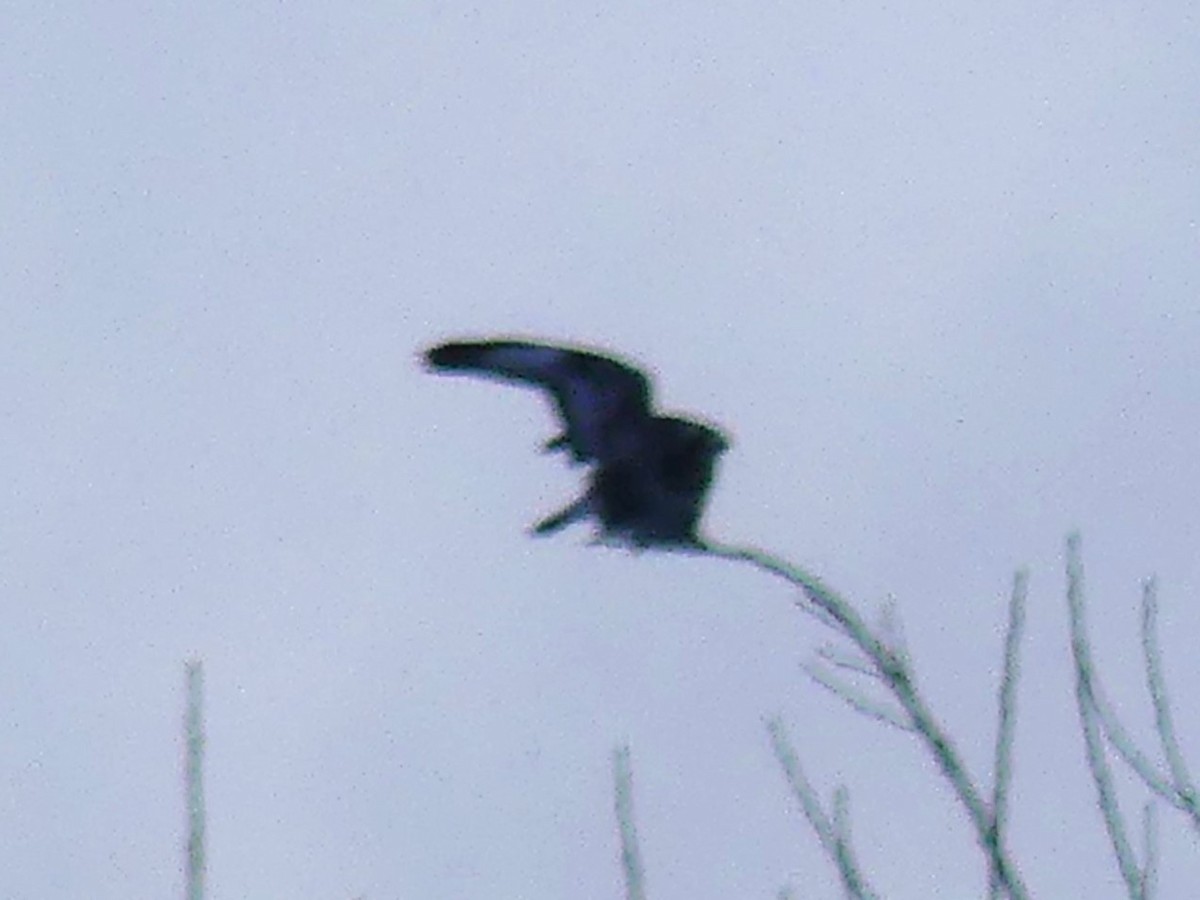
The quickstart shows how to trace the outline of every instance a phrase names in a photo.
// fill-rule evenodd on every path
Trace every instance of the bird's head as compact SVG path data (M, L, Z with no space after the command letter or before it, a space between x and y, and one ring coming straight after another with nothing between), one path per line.
M732 440L726 433L708 424L689 419L670 417L658 418L660 433L670 444L681 449L687 448L686 452L709 458L714 458L731 448Z
M707 426L703 426L706 433L708 442L714 455L726 452L727 450L731 449L733 442L731 436L717 429Z

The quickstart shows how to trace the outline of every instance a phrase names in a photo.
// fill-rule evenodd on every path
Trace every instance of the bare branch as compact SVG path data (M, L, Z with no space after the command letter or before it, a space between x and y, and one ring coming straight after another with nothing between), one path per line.
M1161 655L1157 643L1156 604L1152 582L1147 582L1143 596L1142 639L1149 693L1155 706L1160 740L1169 759L1174 756L1173 771L1169 774L1143 752L1121 722L1105 691L1097 673L1092 672L1090 678L1091 699L1096 720L1113 750L1134 772L1148 789L1171 806L1185 813L1191 820L1194 829L1200 830L1200 806L1177 744L1171 723L1164 678L1161 671ZM1166 737L1163 737L1162 724L1164 713L1166 717Z
M848 830L845 791L840 787L835 795L835 813L833 818L826 814L815 791L804 774L780 720L775 718L766 723L775 754L795 796L826 854L837 868L847 895L855 900L877 900L878 895L870 888L860 871L848 838Z
M1073 657L1075 665L1077 702L1088 762L1098 794L1098 802L1121 874L1131 900L1144 900L1142 876L1127 837L1125 824L1118 804L1098 722L1092 686L1094 668L1086 633L1082 562L1080 555L1080 536L1075 532L1067 540L1067 592Z
M756 548L710 544L703 551L715 557L748 563L785 580L803 591L808 603L796 603L805 612L814 606L824 611L828 619L867 656L904 710L917 733L921 736L943 774L950 782L974 826L979 844L985 854L999 884L1013 900L1023 900L1029 895L1020 875L992 828L992 816L953 745L918 692L905 658L874 635L853 607L816 577Z
M1165 678L1162 671L1162 657L1158 640L1157 617L1158 608L1156 582L1150 578L1143 586L1141 629L1142 644L1148 690L1155 710L1156 727L1178 801L1177 805L1190 815L1194 829L1200 830L1200 810L1197 803L1197 792L1188 770L1175 733Z
M1178 808L1185 809L1168 778L1155 763L1138 748L1132 737L1122 724L1107 696L1098 675L1094 671L1091 675L1091 698L1097 720L1109 744L1117 754L1142 780L1150 790Z
M818 658L828 663L836 668L848 671L858 675L878 680L880 676L871 661L857 653L850 653L844 648L838 647L831 644L827 644L817 649L816 654Z
M804 671L814 682L832 693L856 711L868 717L905 731L913 731L912 725L900 713L870 699L854 685L836 678L832 672L825 671L815 662L802 664Z
M206 876L205 832L206 828L205 796L203 786L203 768L205 741L203 710L204 679L202 660L192 659L185 663L186 697L185 736L185 782L187 814L186 875L186 900L203 900Z
M614 750L613 763L615 790L615 808L621 844L621 861L624 874L627 900L645 900L644 874L633 815L632 778L629 746L625 745Z
M1158 851L1157 808L1152 800L1146 803L1143 810L1143 852L1145 863L1142 872L1142 895L1145 900L1152 900L1157 892Z
M850 839L849 802L849 794L844 785L839 785L834 789L833 800L833 820L834 832L838 840L849 845Z
M1012 773L1011 762L1016 720L1016 687L1019 677L1019 649L1023 633L1028 582L1028 571L1022 570L1016 573L1010 600L1008 623L1005 640L1003 669L998 700L998 721L995 750L995 769L992 804L993 822L993 839L997 844L1001 843L1007 826L1008 796ZM1001 885L993 869L989 879L989 896L994 900L1000 896Z
M902 621L899 615L894 597L889 597L881 607L880 616L880 633L881 641L887 645L897 657L903 661L907 668L911 663L910 659Z

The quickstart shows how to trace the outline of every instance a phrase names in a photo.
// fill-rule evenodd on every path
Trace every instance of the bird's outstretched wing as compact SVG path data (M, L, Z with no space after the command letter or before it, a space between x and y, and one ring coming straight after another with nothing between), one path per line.
M565 427L565 434L546 443L548 448L568 447L577 461L606 463L639 452L645 424L649 417L650 384L646 375L636 368L612 357L593 352L554 345L508 340L445 343L429 350L425 357L434 370L457 371L534 385L550 391Z

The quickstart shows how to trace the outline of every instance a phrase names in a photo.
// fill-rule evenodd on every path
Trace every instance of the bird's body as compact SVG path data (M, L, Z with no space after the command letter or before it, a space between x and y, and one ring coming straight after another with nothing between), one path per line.
M466 373L532 385L548 391L564 424L564 433L546 443L546 449L567 449L575 461L592 465L587 490L577 501L533 527L536 534L551 533L576 521L594 517L605 538L638 546L699 546L697 528L718 457L729 445L719 430L691 419L653 414L650 403L650 383L646 375L628 363L597 352L528 341L486 340L443 344L428 351L426 361L437 371Z

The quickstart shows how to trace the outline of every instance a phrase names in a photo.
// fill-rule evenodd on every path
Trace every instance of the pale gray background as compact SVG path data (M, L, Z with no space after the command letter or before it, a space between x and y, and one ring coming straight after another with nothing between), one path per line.
M0 897L22 899L180 895L182 660L196 653L207 663L211 898L613 898L621 894L610 790L610 749L631 742L643 845L653 899L771 897L788 880L805 899L838 897L836 882L784 789L760 720L781 713L820 789L848 784L863 864L889 898L979 897L984 871L960 812L913 741L855 717L804 679L798 666L827 635L791 610L786 587L749 569L703 560L587 549L585 530L535 543L522 530L576 490L577 474L533 451L554 425L534 394L420 372L417 350L446 336L518 332L611 346L654 367L666 407L703 412L734 432L707 521L716 536L761 543L822 574L868 609L895 597L924 684L978 777L988 780L999 642L1013 569L1029 564L1032 580L1014 799L1014 849L1038 897L1121 897L1084 768L1066 654L1061 546L1070 527L1083 529L1097 649L1113 695L1141 739L1150 735L1135 640L1139 579L1161 576L1166 653L1184 741L1200 765L1198 454L1200 30L1190 3L1020 2L993 13L977 3L518 3L4 4L1 32L0 457L5 478L0 526ZM1170 814L1163 819L1163 897L1190 897L1200 873L1195 841Z

